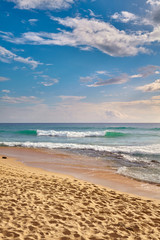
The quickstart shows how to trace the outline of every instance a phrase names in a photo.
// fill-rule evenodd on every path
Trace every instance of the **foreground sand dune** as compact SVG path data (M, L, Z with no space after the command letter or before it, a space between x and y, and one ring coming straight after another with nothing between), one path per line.
M138 240L143 239L152 239L156 240L160 239L160 201L156 200L149 200L138 197L120 193L66 176L54 175L54 174L33 168L27 167L21 163L9 158L3 160L0 156L0 239L5 240L34 240L38 239L53 240L91 240L134 239Z

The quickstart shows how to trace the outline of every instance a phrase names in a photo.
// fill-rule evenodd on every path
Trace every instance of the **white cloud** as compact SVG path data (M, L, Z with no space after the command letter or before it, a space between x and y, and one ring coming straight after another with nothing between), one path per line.
M122 13L116 13L118 12L114 13L115 14L110 17L113 19L124 23L128 23L128 22L137 20L138 18L135 14L125 11L120 12Z
M41 102L34 96L27 96L29 97L25 96L17 97L2 96L1 98L0 96L0 100L4 102L15 104L24 103L35 103L33 104L38 103Z
M57 33L53 33L41 32L38 33L34 32L27 32L23 34L20 38L15 38L11 33L7 33L1 32L1 37L5 40L15 43L20 44L25 44L50 45L69 46L82 48L87 47L87 50L92 48L96 48L101 51L109 55L114 56L133 56L139 53L147 53L150 51L145 48L142 45L146 44L148 40L148 35L145 33L127 33L122 30L120 31L110 24L96 19L78 18L72 18L68 17L64 19L51 17L52 20L57 21L62 25L71 29L71 31L67 30L61 30Z
M5 77L0 76L0 82L7 81L10 79Z
M160 20L160 0L147 0L147 3L150 4L151 8L150 15L150 19L152 20L150 20L153 25L153 26L157 26L157 23L159 26Z
M147 0L147 3L153 6L160 6L160 0Z
M30 19L28 20L31 25L35 25L35 23L39 20L37 19Z
M55 78L51 78L50 76L46 75L41 75L38 77L42 77L45 81L39 83L46 87L48 87L58 83L59 81L59 80ZM37 76L36 77L37 79Z
M70 7L72 3L73 4L75 0L7 0L7 1L15 3L17 8L22 9L43 9L41 10L46 9L52 10L57 9L64 9Z
M140 78L144 76L141 74L134 74L136 75L131 75L130 78Z
M12 61L20 62L26 64L31 65L34 70L38 65L43 64L39 62L34 60L30 57L26 58L24 58L15 54L1 46L0 47L0 61L4 62L9 63Z
M122 30L118 29L109 23L93 18L90 19L77 17L73 18L69 17L65 18L61 18L49 17L54 21L56 21L66 29L58 29L58 32L53 33L47 32L28 32L24 33L19 37L14 37L13 33L7 32L0 32L0 36L5 40L13 43L20 44L46 45L54 45L65 46L78 47L83 50L87 50L88 51L95 48L111 56L134 56L140 53L151 53L150 49L146 47L147 45L152 47L152 43L156 42L160 42L160 27L158 24L154 26L152 30L144 31L135 31L129 32ZM123 16L126 16L125 21L136 18L132 14L127 12L123 12ZM136 22L142 23L141 18ZM149 21L152 25L150 19Z
M58 96L64 101L66 100L69 101L67 100L72 101L79 101L86 98L86 96L68 96L60 95L62 96Z
M153 92L160 91L160 79L157 79L156 81L150 84L144 85L145 86L140 86L135 89L140 90L144 92Z
M96 18L97 17L101 17L101 15L96 15L90 8L89 11L89 15L92 17Z
M7 90L5 89L1 91L4 93L10 93L10 90Z
M97 74L102 75L108 75L108 72L106 71L96 71Z
M153 23L150 17L149 16L143 17L138 16L130 12L125 11L121 11L121 13L119 13L117 12L112 15L111 18L112 19L118 22L126 23L130 23L136 25L153 25Z

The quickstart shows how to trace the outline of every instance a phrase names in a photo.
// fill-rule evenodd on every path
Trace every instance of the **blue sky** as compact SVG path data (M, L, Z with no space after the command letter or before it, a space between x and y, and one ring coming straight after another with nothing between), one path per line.
M0 96L1 122L160 122L160 6L160 0L125 0L121 1L113 0L38 0L2 0L0 4Z

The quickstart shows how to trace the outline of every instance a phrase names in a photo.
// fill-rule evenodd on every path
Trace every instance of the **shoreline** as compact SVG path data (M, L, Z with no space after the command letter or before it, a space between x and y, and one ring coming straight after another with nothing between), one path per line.
M94 184L114 190L120 192L138 196L143 197L150 199L156 199L160 200L160 186L155 184L148 183L140 181L120 175L114 171L110 167L106 167L103 163L103 161L99 162L100 161L93 157L87 157L64 151L58 149L54 150L36 149L27 148L7 147L0 147L0 155L8 155L9 157L13 157L27 166L38 168L53 173L63 175L88 182Z
M28 166L14 158L7 157L7 159L0 158L0 179L1 183L0 194L1 198L0 205L0 239L5 240L43 240L104 240L127 239L159 239L160 223L160 200L151 200L144 198L119 192L97 185L75 179L75 178L46 171L41 169Z

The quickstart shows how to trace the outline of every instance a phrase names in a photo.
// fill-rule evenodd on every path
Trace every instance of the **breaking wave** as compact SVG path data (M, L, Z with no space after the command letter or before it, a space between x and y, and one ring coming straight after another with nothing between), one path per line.
M113 138L126 136L127 134L119 132L114 132L98 131L83 131L79 132L73 131L59 131L51 130L47 131L41 130L37 130L37 135L40 136L44 136L61 137L76 138L93 137L102 137Z
M160 155L160 144L155 144L143 146L106 146L94 145L86 144L66 143L62 143L42 142L31 142L27 141L29 142L0 142L0 146L22 147L33 148L38 148L57 149L64 149L91 150L102 152L103 151L115 153L128 154L135 155L133 154L152 155Z

